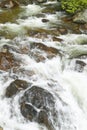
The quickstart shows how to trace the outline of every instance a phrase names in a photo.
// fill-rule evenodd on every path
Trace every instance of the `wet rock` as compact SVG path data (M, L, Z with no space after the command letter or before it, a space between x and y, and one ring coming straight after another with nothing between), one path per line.
M52 123L49 118L49 116L46 111L42 110L39 112L38 118L38 122L46 125L46 127L50 130L54 130Z
M34 74L35 76L35 72L32 70L27 70L20 68L13 68L13 73L17 75L20 75L21 77L21 75L25 77L26 76L30 77L29 78L33 76Z
M32 58L37 62L44 62L46 58L43 56L44 55L36 51L34 51L29 54L31 58Z
M5 96L9 98L11 97L21 90L26 89L27 88L29 84L25 81L23 80L17 79L11 83L7 88L6 91Z
M16 61L13 55L9 52L0 52L0 69L3 70L7 71L13 67L19 66L19 65L18 61ZM6 51L5 49L4 51Z
M87 9L83 11L76 14L73 18L73 22L80 24L83 24L87 23Z
M20 50L16 47L9 45L5 44L4 46L3 44L2 51L2 52L7 53L9 53L11 51L15 52L20 53Z
M53 41L63 42L62 41L64 40L55 36L52 37Z
M79 72L82 72L83 71L85 66L86 66L86 63L80 60L76 60L76 64L75 69L76 70Z
M36 38L43 39L43 40L48 37L48 36L50 32L49 30L41 29L37 29L35 30L28 30L28 35Z
M59 36L60 34L59 30L55 28L51 29L40 29L32 30L28 30L27 34L30 36L41 39L44 41L44 39L50 38L49 37L49 35L53 37L54 36Z
M36 116L37 116L37 110L34 108L35 107L30 104L23 103L21 106L21 112L23 116L31 121L34 121Z
M76 23L73 22L73 16L66 16L62 18L61 19L64 24L64 28L67 29L68 32L71 33L69 32L77 34L81 34L80 27L80 25Z
M68 33L68 30L66 26L65 25L63 26L64 25L60 25L56 28L55 32L56 31L60 34L58 35L62 34L63 35Z
M49 47L41 43L31 43L30 48L34 48L37 47L37 48L46 52L49 54L57 55L57 54L61 55L58 49L51 47Z
M42 62L46 59L45 58L41 52L41 50L39 53L39 51L35 49L36 50L31 50L29 46L25 45L21 47L20 46L20 50L22 54L27 54L33 59L38 62Z
M35 121L44 125L50 130L54 130L54 124L58 123L57 122L57 117L58 119L55 107L55 100L52 94L46 90L40 87L36 86L33 86L25 92L23 96L24 97L21 97L20 103L21 107L20 107L22 115L26 118L32 121Z
M68 30L65 28L62 28L58 29L61 35L62 34L63 35L68 33Z
M25 44L24 45L20 45L19 50L21 54L29 54L31 50L30 51L30 46Z
M72 22L72 19L74 19L70 16L65 16L61 18L62 21L67 22Z
M49 22L49 20L47 19L42 19L42 22L47 23L45 22Z

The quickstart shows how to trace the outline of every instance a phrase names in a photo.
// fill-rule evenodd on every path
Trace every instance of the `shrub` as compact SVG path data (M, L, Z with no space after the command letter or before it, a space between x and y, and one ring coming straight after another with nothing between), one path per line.
M61 0L61 5L63 10L64 9L66 12L70 13L74 14L73 13L83 10L85 8L87 8L87 0Z

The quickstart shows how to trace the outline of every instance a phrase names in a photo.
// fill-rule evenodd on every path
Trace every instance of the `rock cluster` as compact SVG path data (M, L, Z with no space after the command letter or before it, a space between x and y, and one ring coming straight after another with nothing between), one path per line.
M14 81L7 87L5 95L7 98L11 98L16 95L22 90L26 89L26 90L23 95L20 99L19 103L20 105L20 110L23 116L28 120L36 122L44 125L50 130L55 130L55 125L59 123L57 122L58 118L57 115L58 115L55 105L55 99L53 95L47 90L41 87L37 86L30 86L32 85L23 80L18 79Z

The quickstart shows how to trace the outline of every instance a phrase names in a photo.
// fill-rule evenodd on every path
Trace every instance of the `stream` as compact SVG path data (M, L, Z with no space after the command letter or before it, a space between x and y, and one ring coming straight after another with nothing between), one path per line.
M65 22L62 19L67 15L59 10L58 9L58 2L54 1L47 2L40 5L30 4L25 6L23 5L19 7L12 9L0 9L0 69L0 126L5 130L52 130L46 126L42 123L38 123L37 121L30 121L25 118L22 114L20 110L20 99L27 90L28 88L19 92L10 98L6 97L6 89L14 80L18 79L26 81L34 86L39 86L44 89L48 92L52 94L55 99L55 106L57 118L56 124L51 117L51 114L50 119L53 125L53 130L86 130L87 128L87 97L86 99L87 90L87 34L80 30L80 32L75 28L79 26L78 25ZM5 53L8 54L7 61L4 57ZM12 54L12 57L8 58L9 54L8 53Z

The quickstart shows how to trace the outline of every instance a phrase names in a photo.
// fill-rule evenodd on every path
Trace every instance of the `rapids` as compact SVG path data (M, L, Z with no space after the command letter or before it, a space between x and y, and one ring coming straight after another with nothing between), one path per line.
M34 70L34 75L29 76L25 73L19 71L15 73L13 68L8 71L0 70L0 126L5 130L48 130L44 125L41 125L35 122L31 122L26 120L22 115L20 111L19 100L23 93L22 91L15 96L11 98L6 98L5 93L7 86L16 78L23 79L30 82L34 85L38 85L46 89L54 95L56 99L56 108L58 111L58 125L55 126L55 130L87 130L87 100L86 96L87 92L87 57L81 55L87 55L87 34L76 34L70 33L63 35L57 35L52 33L51 31L62 24L61 17L65 16L64 12L60 12L55 9L55 13L47 13L50 12L46 7L50 8L48 5L56 4L56 0L55 2L47 2L46 4L38 5L34 4L25 6L21 6L21 9L17 10L17 14L13 13L14 19L8 15L8 19L0 20L0 52L2 51L3 45L7 45L11 47L11 53L14 54L18 61L21 59L20 70L24 70L25 72ZM20 48L25 47L29 47L33 42L42 44L48 47L52 47L56 49L60 52L62 56L58 54L52 58L48 58L47 53L44 51L36 47L32 49L32 53L37 52L45 57L44 61L37 62L35 58L27 53L20 53ZM76 63L77 59L83 61L86 65L82 70L78 64L78 67ZM51 38L55 35L59 38L63 41L55 41ZM8 10L0 9L0 13L4 14ZM43 33L38 35L34 31ZM43 19L47 19L47 22L43 22ZM44 32L48 33L45 37ZM79 56L83 56L80 59ZM60 97L61 103L59 100Z

